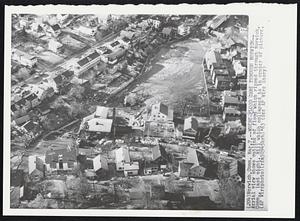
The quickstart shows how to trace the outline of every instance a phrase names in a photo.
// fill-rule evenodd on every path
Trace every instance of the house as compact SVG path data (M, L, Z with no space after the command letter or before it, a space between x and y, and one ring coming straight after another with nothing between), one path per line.
M194 178L204 177L205 175L206 168L204 166L204 157L201 152L197 150L192 148L188 148L187 156L186 160L180 161L179 163L178 172L180 177L196 177Z
M74 169L77 165L77 154L75 148L72 147L68 145L67 144L64 148L54 149L50 148L46 153L45 160L46 170L51 172L56 171L69 171Z
M83 164L85 165L85 170L86 174L90 179L94 179L98 176L99 177L105 176L108 170L108 164L107 160L103 155L99 154L95 156L85 156Z
M101 106L97 106L96 111L92 114L85 117L83 119L80 126L80 130L84 129L88 131L101 132L105 132L107 133L111 131L112 125L112 119L107 119L109 110L109 108Z
M111 132L113 120L111 119L95 118L88 121L87 122L87 126L86 130L92 132L110 133Z
M150 160L145 161L144 170L144 174L146 175L150 175L158 172L160 169L167 168L167 164L169 160L169 157L163 146L157 145L152 148L151 149L151 160L149 161Z
M183 134L183 138L189 139L193 139L193 141L196 137L198 130L198 122L196 118L191 116L191 117L186 118L184 121L184 127Z
M230 88L231 82L231 78L228 76L217 76L215 79L215 83L214 85L216 89L221 90L229 90Z
M126 38L130 40L133 39L134 35L135 37L135 32L131 31L122 30L120 33L120 35L122 38Z
M151 26L157 29L160 27L161 22L159 20L150 18L149 17L148 21Z
M162 34L162 35L164 38L168 38L172 37L173 33L173 28L171 27L165 27L164 29L163 27Z
M17 49L13 49L12 52L12 59L16 61L22 65L30 67L30 68L34 66L37 62L37 57L34 56Z
M97 31L97 30L96 28L92 28L84 26L79 26L77 29L78 32L86 36L91 37L95 36L95 35Z
M41 102L37 95L34 93L30 94L26 99L27 100L30 102L31 106L31 108L33 108L39 105Z
M247 88L247 79L238 79L237 84L238 88L241 90L246 90Z
M229 121L224 124L224 134L228 135L237 134L245 133L246 129L245 126L243 126L240 120L235 120L237 121Z
M226 107L239 107L245 105L245 102L243 100L243 96L238 94L238 93L233 91L229 91L225 90L224 92L223 90L222 98L221 102L223 110Z
M157 137L171 138L175 138L175 127L174 122L170 121L146 121L145 124L144 132L144 136Z
M213 51L215 50L210 50L205 54L205 58L204 59L208 70L210 71L211 75L213 74L213 70L218 69L225 69L226 67L219 52Z
M78 76L83 73L85 72L96 65L100 62L101 62L101 58L99 53L96 51L94 51L90 53L89 54L84 56L75 63L75 66L73 70L75 75Z
M173 109L172 109L166 105L160 102L153 105L152 104L150 116L149 119L149 121L173 121Z
M54 52L55 53L60 53L62 48L63 48L63 44L62 44L59 42L53 39L50 39L48 43L48 49Z
M97 105L96 110L94 114L95 117L97 117L105 119L107 118L109 110L109 108L102 106L98 106Z
M215 84L216 77L219 76L229 76L229 71L226 69L214 69L212 72L212 83Z
M222 118L224 122L230 121L234 121L240 119L241 113L236 107L225 107L223 112L223 116Z
M119 171L124 171L125 162L126 163L130 163L130 160L129 153L128 149L124 147L120 147L119 149L115 150L115 156L116 170Z
M126 53L127 50L125 49L119 48L119 49L112 53L107 55L108 63L108 64L113 65L117 63Z
M206 23L207 25L207 27L211 28L213 30L217 29L220 25L224 23L229 17L228 15L218 15L216 16L211 20Z
M28 169L29 177L31 181L39 181L45 177L45 172L46 168L44 160L45 160L45 157L43 155L42 157L35 155L30 155L28 158Z
M244 63L239 60L234 60L232 63L233 67L236 77L245 77L247 72L247 67Z
M189 26L185 24L182 24L178 26L177 32L179 35L184 36L190 34L190 26Z
M139 163L137 162L125 162L124 165L124 174L126 177L129 176L133 176L138 175L139 167Z
M59 34L61 34L61 27L57 24L53 24L55 25L51 25L49 30L53 37L58 37Z
M24 115L24 116L14 119L15 123L18 125L20 125L30 120L30 119L29 115Z

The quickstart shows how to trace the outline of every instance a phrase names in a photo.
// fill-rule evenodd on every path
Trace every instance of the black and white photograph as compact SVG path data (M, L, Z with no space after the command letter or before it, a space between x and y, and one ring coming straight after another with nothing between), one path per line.
M207 217L284 218L293 217L295 210L295 149L296 71L296 5L254 4L239 3L224 5L162 5L51 5L5 6L4 72L3 181L3 211L6 215L53 216L192 217Z
M111 209L244 210L245 153L248 23L248 15L161 15L137 14L133 15L59 14L12 14L11 93L11 199L10 204L11 208Z

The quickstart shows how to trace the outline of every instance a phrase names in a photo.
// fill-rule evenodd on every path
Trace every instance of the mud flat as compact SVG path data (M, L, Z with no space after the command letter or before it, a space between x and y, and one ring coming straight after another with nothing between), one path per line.
M185 105L187 98L194 107L199 108L204 104L203 99L199 94L201 90L205 87L205 82L202 64L203 58L207 48L207 41L191 40L186 40L181 42L173 44L168 48L162 48L153 59L148 68L139 82L135 86L131 87L131 92L138 94L141 93L151 95L147 100L145 100L146 105L150 105L158 101L164 102L165 104L173 106L176 112L181 112L182 106L188 106L190 105Z

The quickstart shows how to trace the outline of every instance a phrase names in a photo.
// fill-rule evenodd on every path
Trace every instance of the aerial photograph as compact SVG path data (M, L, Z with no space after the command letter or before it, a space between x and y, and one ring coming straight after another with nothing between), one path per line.
M245 15L133 14L109 14L13 14L11 18L11 94L10 157L10 208L31 209L78 209L145 210L244 210L245 198L245 173L248 35L249 18Z

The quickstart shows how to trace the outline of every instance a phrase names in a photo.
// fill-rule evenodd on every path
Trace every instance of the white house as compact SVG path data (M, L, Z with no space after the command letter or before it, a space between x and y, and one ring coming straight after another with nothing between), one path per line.
M92 28L84 26L79 26L77 29L78 32L82 34L87 36L92 37L96 34L97 29L96 28Z
M194 139L195 139L198 129L198 122L196 118L192 116L187 118L184 121L184 125L183 138Z
M63 46L64 45L59 42L53 39L50 39L48 43L48 49L54 52L54 53L58 53Z
M51 150L51 149L46 152L45 161L46 169L51 172L59 170L63 171L67 171L72 170L77 166L77 158L76 151L75 149L68 146L69 147L64 148Z
M179 35L184 36L189 34L190 32L190 26L184 25L186 24L180 24L182 25L178 26L178 30L177 31Z
M116 170L119 171L124 171L125 162L126 163L130 163L130 161L129 152L127 148L123 147L120 148L116 150L115 151L115 156Z
M13 49L12 52L12 59L16 61L25 66L33 67L37 62L37 58L34 56L26 53L17 49Z
M153 19L149 18L151 19L148 19L149 24L153 27L157 29L160 27L161 22L159 20Z
M124 175L127 176L133 176L138 175L139 167L139 163L137 162L128 162L130 163L125 163L124 166Z

